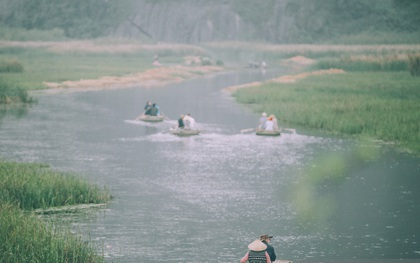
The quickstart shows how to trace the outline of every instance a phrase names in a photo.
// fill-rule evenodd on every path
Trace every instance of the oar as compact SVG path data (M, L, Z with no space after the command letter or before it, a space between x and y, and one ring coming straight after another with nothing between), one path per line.
M144 111L144 112L134 119L136 121L140 119L141 117L141 116L145 115L146 111Z
M282 130L288 131L295 134L296 133L296 129L288 128L282 128Z
M239 132L243 133L246 133L255 131L255 128L249 128L247 129L243 129Z
M161 115L164 116L164 119L169 121L170 119L166 116L168 115L165 115L162 111Z

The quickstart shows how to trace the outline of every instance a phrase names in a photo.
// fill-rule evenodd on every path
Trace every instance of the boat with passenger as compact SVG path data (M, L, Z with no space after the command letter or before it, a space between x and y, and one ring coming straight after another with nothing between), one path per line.
M165 118L165 116L161 114L160 113L159 107L156 102L155 104L154 102L153 104L149 101L148 100L144 108L145 111L141 115L136 118L136 120L140 120L146 122L162 122Z
M258 127L256 130L256 135L263 136L280 136L280 130L278 126L277 119L274 114L271 114L268 118L266 113L264 112L263 111L262 115L259 120Z

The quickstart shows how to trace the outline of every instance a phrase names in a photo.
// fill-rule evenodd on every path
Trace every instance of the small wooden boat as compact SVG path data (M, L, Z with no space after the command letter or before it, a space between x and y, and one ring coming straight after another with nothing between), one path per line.
M146 115L140 115L140 116L136 118L136 120L140 120L146 122L162 122L164 120L165 116L161 115L156 116Z
M190 136L197 135L201 132L199 130L193 129L174 129L176 130L172 130L171 133L178 136Z
M263 136L280 136L280 130L269 131L257 129L256 131L256 135Z

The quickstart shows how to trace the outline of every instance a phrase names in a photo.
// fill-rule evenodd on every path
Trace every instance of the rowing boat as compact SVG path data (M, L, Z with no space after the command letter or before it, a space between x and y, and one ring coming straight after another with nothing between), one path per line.
M163 121L165 117L162 115L155 116L147 115L141 115L136 119L139 120L146 122L161 122Z
M278 130L270 131L257 129L256 131L256 135L263 136L280 136L280 130Z
M178 136L190 136L197 135L201 132L199 130L193 129L174 129L176 130L172 130L171 133Z

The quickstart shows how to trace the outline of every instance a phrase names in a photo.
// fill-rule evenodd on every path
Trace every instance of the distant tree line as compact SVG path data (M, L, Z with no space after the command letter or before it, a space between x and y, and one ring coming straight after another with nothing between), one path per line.
M239 40L260 40L273 43L309 43L364 33L371 34L378 32L388 32L411 33L419 31L420 19L420 0L414 0L270 0L257 1L253 0L222 0L214 1L192 0L76 0L2 0L0 4L0 26L17 28L48 30L59 28L64 31L65 35L72 38L89 38L109 35L116 28L128 19L135 16L145 3L154 5L153 11L160 10L170 2L177 1L176 8L185 8L192 4L203 9L208 8L210 12L204 12L207 17L222 15L211 11L215 5L224 5L246 23L246 27L238 35ZM178 15L180 21L189 13L174 12L167 10L165 16ZM197 32L196 27L187 30ZM190 37L186 36L186 43ZM196 14L190 14L191 18ZM158 29L163 31L164 27ZM186 30L182 24L182 29ZM145 16L150 14L141 14ZM149 25L153 24L152 20Z
M106 0L57 0L53 1L47 0L2 0L0 4L0 25L13 28L23 28L29 30L35 29L40 30L46 30L59 29L63 30L66 36L72 38L87 38L98 37L106 35L127 16L130 11L131 0L120 0L116 1Z
M266 41L275 43L302 42L310 42L336 38L345 35L356 35L362 33L391 32L408 33L419 32L420 18L420 1L416 0L335 0L267 0L261 1L257 4L252 0L234 0L234 7L242 19L249 22L255 26L255 34Z

